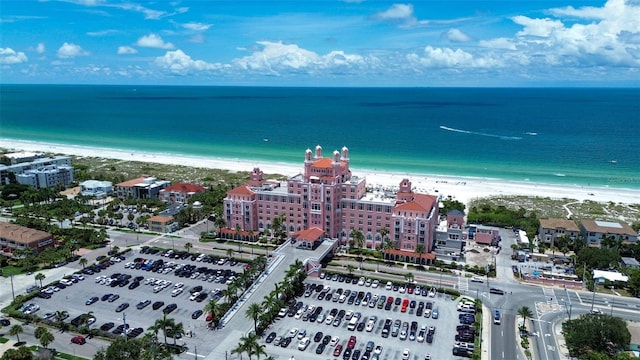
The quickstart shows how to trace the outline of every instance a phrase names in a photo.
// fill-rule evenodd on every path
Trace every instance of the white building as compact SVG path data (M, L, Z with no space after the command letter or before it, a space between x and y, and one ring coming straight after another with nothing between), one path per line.
M93 196L97 198L97 199L101 199L107 196L113 192L113 186L111 182L107 181L89 180L80 183L81 190L81 194L87 196Z
M37 158L33 161L29 162L22 162L11 165L0 165L0 185L5 185L10 183L10 174L14 174L17 182L23 184L29 185L35 188L49 188L61 184L67 188L75 180L74 175L74 168L72 167L71 158L66 156L58 156L54 157L49 157Z
M625 275L616 271L593 270L593 279L597 284L601 284L608 280L609 281L614 282L612 281L627 282L629 277Z

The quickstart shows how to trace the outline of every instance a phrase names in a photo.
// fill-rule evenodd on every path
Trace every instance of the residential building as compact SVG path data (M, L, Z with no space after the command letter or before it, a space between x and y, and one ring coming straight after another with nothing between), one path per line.
M115 192L118 198L123 200L129 198L137 199L156 198L158 197L161 190L166 188L170 185L170 181L158 180L154 177L148 176L143 176L141 177L116 184Z
M601 284L607 281L613 282L615 281L624 282L628 282L628 276L625 275L616 271L594 270L592 271L594 283Z
M149 218L147 222L149 231L161 233L168 233L176 231L178 228L178 224L175 222L173 217L169 216L163 216L159 215L157 216L153 216Z
M628 224L609 221L587 219L589 220L582 220L581 225L581 232L588 245L588 246L600 248L602 240L606 238L611 238L629 244L636 243L638 239L638 235Z
M435 239L436 243L435 247L435 251L438 255L438 258L443 260L460 261L463 255L462 253L463 249L466 244L465 237L463 236L464 218L464 212L457 210L451 210L445 215L447 217L441 216L441 220L435 232Z
M22 152L8 153L4 154L1 156L8 158L11 165L15 165L21 163L29 163L39 159L45 158L47 156L43 153L32 152L20 151Z
M22 249L29 248L38 253L47 247L55 246L55 241L52 234L50 233L6 222L0 222L0 250L4 253L11 253L16 249Z
M107 181L91 180L86 180L80 184L81 190L81 194L85 196L92 196L98 199L101 199L107 196L113 192L113 187L112 182Z
M250 180L245 184L230 190L224 200L224 215L228 231L232 231L238 227L244 231L264 232L270 229L275 217L284 216L284 227L288 234L316 227L322 230L329 237L346 243L354 229L364 234L364 247L373 249L381 246L383 242L381 229L386 228L386 239L390 240L395 248L403 252L415 252L420 245L425 253L430 253L434 244L434 235L439 216L438 197L414 192L408 179L401 180L397 191L367 188L365 178L352 175L350 168L349 150L345 147L340 152L334 151L331 157L322 157L322 147L317 146L314 153L309 149L305 151L303 172L289 178L284 182L266 181L260 168L253 169Z
M67 187L75 181L74 174L74 170L71 163L71 158L66 156L46 157L29 156L18 158L13 158L12 162L17 159L15 164L9 165L0 165L0 185L5 185L10 183L10 174L14 175L17 182L22 184L29 185L35 188L51 188L60 185ZM33 158L33 161L27 162L16 162L19 160L27 160Z
M496 229L483 226L475 226L475 230L474 239L477 244L491 245L496 246L501 240L498 230Z
M549 245L549 247L554 246L555 240L565 236L569 238L573 241L576 240L580 233L580 230L573 220L560 218L551 218L547 219L540 219L539 234L539 240Z
M621 257L621 266L629 268L640 269L640 262L634 258L630 257Z
M206 188L202 186L194 184L186 183L180 183L171 185L159 191L159 199L165 202L172 204L178 203L182 204L187 203L190 198L194 195L200 193L205 192Z

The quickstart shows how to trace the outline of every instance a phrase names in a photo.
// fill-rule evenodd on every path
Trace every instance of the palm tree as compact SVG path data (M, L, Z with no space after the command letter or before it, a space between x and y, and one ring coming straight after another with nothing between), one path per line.
M88 262L88 261L85 257L79 259L79 264L82 265L82 266L84 270L85 266Z
M229 259L233 258L234 250L230 248L229 247L226 251L227 256Z
M52 343L55 339L52 333L45 329L40 335L39 340L41 345L46 349L48 345Z
M258 341L258 336L251 333L241 338L237 348L233 349L231 353L241 354L245 352L248 354L250 360L251 360L253 354L257 356L259 360L260 355L266 355L266 352L264 350L264 345L261 345Z
M176 324L173 324L171 328L172 332L172 336L174 341L174 345L176 345L176 338L178 334L180 334L184 333L184 326L182 322L180 322Z
M9 335L18 337L17 338L17 343L20 343L19 334L22 333L23 333L23 328L19 325L15 324L17 325L13 325L9 330Z
M421 244L418 244L416 247L415 252L419 254L419 259L420 265L423 265L422 260L422 256L425 252L425 246Z
M44 273L43 273L40 272L35 275L35 280L37 280L40 282L40 286L42 289L42 282L46 277Z
M265 296L264 301L263 299L262 305L266 310L272 313L280 309L281 305L282 305L280 300L279 299L279 292L271 292L269 295Z
M355 266L351 265L352 264L347 264L346 267L349 274L350 275L352 275L354 270L356 269Z
M532 312L527 306L523 306L517 310L517 314L523 318L523 328L525 328L526 324L526 320L533 317L533 313Z
M215 322L217 326L217 321L219 321L222 310L222 304L218 303L217 299L211 299L204 307L204 311L205 313L209 313L212 315L211 322Z
M190 243L188 242L184 244L184 246L188 253L190 252L190 249L194 246Z
M404 275L405 279L408 283L412 283L414 279L414 275L413 274L409 272Z
M395 247L392 241L388 240L384 240L386 241L383 241L382 248L383 253L387 250L391 250L395 248ZM385 255L385 259L388 260L388 259Z
M165 312L162 319L157 319L153 325L156 330L161 329L163 330L164 338L164 342L166 345L167 341L167 328L171 328L175 325L175 321L171 318L167 318L167 314Z
M254 332L257 333L257 324L258 318L262 312L262 309L259 303L251 303L248 307L245 314L247 318L252 318L254 322Z

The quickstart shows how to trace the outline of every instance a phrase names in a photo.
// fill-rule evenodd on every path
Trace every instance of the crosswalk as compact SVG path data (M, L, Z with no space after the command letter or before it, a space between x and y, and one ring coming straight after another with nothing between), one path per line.
M458 276L458 287L460 292L464 292L468 291L469 287L469 282L468 278L460 276L459 278Z

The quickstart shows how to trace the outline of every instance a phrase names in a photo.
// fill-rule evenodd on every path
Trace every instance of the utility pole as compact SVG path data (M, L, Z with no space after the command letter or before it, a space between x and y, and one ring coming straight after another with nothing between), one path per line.
M593 293L592 297L591 312L593 312L594 307L595 295L596 291L595 282L594 285Z
M15 301L15 295L13 279L13 273L11 269L10 272L11 288L12 291L13 301Z

